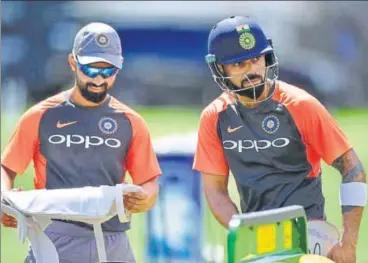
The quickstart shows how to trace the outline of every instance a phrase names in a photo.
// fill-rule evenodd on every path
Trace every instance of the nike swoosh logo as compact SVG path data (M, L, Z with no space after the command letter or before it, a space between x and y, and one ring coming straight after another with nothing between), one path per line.
M238 130L244 126L243 125L233 128L232 129L230 125L227 130L228 133L232 133Z
M61 123L59 120L56 125L57 128L61 128L74 124L78 122L76 121L69 122L65 123Z

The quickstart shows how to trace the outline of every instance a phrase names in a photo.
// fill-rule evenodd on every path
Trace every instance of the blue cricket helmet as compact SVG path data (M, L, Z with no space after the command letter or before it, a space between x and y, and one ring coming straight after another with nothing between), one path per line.
M206 57L206 61L208 64L212 73L214 80L223 90L228 90L234 92L239 92L250 88L235 88L229 80L232 77L228 77L218 69L217 65L223 65L235 63L265 55L266 63L266 73L264 77L264 82L256 86L252 86L253 89L266 83L266 81L275 81L278 77L278 62L274 52L271 39L268 39L260 26L248 17L240 16L232 16L217 23L212 29L208 38L208 54Z

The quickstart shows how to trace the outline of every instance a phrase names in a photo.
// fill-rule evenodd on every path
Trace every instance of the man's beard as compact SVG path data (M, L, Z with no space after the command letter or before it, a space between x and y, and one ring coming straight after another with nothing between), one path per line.
M94 103L99 103L103 101L106 97L107 95L108 87L107 83L103 83L103 84L98 86L91 82L83 83L78 79L77 80L77 85L81 93L81 94L85 99ZM98 93L89 91L88 88L89 87L96 87L103 88L103 91Z
M247 89L240 91L236 92L238 95L247 97L251 99L257 99L262 95L264 90L265 90L265 83L264 83L260 85L254 85L256 86L255 88L251 87L247 87L246 85L250 83L250 81L257 80L255 79L260 79L263 83L263 78L261 75L255 74L250 74L249 73L248 78L243 79L241 83L241 87L237 87L243 89L243 88L247 88Z

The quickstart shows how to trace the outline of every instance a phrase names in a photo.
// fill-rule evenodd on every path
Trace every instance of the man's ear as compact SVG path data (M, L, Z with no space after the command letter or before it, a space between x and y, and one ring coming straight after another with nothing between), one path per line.
M76 63L73 55L71 54L69 54L68 57L68 62L71 69L71 70L75 72L76 70Z
M217 65L217 66L219 70L223 75L224 73L224 69L222 65L218 64Z

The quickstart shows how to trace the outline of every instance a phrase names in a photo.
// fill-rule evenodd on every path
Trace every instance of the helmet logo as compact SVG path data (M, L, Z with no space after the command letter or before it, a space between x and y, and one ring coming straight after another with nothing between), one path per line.
M250 31L249 25L245 24L243 25L236 26L236 29L237 31L240 35L239 39L239 43L241 47L247 50L254 48L256 43L255 37L253 35Z
M241 47L247 50L254 48L256 43L255 38L251 33L245 32L246 33L242 33L239 38L239 43Z

